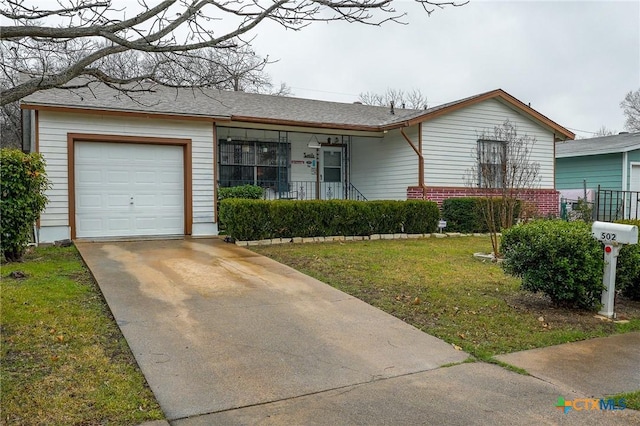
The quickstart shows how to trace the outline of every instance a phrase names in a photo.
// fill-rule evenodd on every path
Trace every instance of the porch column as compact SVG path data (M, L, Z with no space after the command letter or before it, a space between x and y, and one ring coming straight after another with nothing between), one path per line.
M426 187L424 179L424 158L422 152L422 123L418 123L418 135L419 139L417 147L404 131L403 127L400 130L401 134L411 147L417 155L419 163L418 166L418 188L422 188L422 199L426 199ZM410 194L415 200L415 193L413 190L417 187L409 187L408 190L408 199Z

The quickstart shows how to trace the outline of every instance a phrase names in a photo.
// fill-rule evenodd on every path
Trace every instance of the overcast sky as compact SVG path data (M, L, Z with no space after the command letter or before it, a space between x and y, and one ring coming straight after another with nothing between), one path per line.
M430 17L411 1L394 2L396 9L408 12L407 25L388 24L378 27L344 23L315 23L299 32L287 31L270 23L259 26L253 45L259 54L280 61L267 68L275 83L284 82L291 86L296 97L348 102L356 101L360 92L383 92L388 88L405 90L420 89L432 106L491 90L501 88L582 137L589 137L602 126L618 131L624 130L624 117L619 104L628 91L640 88L640 1L495 1L473 0L466 6L435 11Z

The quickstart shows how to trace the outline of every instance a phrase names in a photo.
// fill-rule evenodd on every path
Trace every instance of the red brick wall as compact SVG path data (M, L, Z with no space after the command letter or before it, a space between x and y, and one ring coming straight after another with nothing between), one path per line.
M407 199L425 199L437 202L440 207L443 200L450 198L477 196L482 196L486 194L472 188L458 187L428 187L424 188L413 186L407 188ZM554 189L532 189L521 192L521 197L524 201L528 201L535 208L537 216L559 216L559 193Z

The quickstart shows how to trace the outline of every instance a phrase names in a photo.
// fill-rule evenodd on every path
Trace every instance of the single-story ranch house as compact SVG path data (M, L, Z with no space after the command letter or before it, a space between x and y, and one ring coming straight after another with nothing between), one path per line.
M88 87L69 90L54 89L38 92L23 99L21 107L29 112L25 121L30 149L42 153L47 163L47 174L53 185L48 192L49 203L38 224L38 237L41 243L64 239L158 235L212 236L217 234L216 189L248 183L263 186L267 198L324 199L428 199L437 201L471 194L465 175L477 162L483 149L495 149L495 142L478 140L479 134L509 120L520 132L538 139L531 159L540 162L540 185L529 192L541 215L558 214L558 196L554 186L554 142L574 138L574 134L500 89L423 110L350 104L209 89L178 89L148 84L125 93L98 82L90 82Z

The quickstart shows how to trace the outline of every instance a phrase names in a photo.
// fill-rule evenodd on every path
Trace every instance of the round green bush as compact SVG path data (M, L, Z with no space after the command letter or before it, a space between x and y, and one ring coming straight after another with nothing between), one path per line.
M48 202L45 192L49 185L45 172L45 163L43 157L37 153L26 154L17 149L1 149L0 154L0 194L0 248L5 258L9 261L20 261L30 239L33 226Z
M522 288L529 291L545 293L554 303L561 306L594 309L599 308L603 288L602 279L604 262L602 244L591 236L591 226L583 222L567 222L556 220L543 220L515 226L503 232L502 241L502 248L504 255L503 269L511 275L522 278Z
M624 246L620 251L617 261L616 284L616 288L620 291L622 295L633 300L640 300L640 244ZM616 223L621 223L633 225L640 227L640 220L623 220Z

